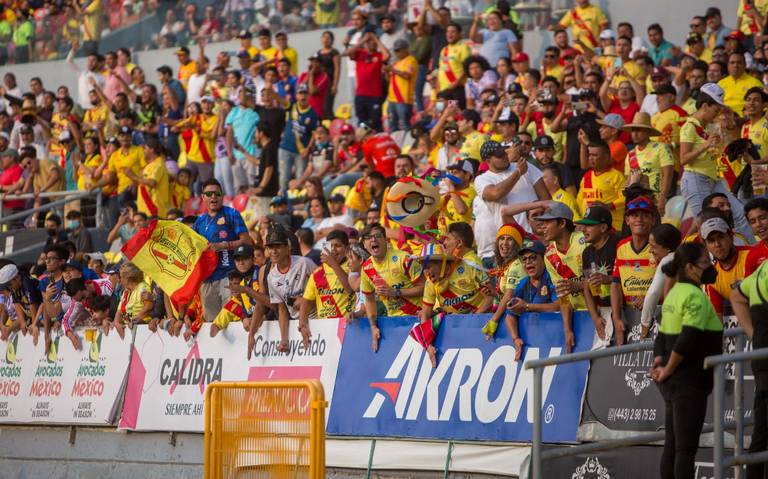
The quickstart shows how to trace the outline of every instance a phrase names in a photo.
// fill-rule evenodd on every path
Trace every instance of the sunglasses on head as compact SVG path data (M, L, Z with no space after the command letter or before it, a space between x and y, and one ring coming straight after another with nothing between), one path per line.
M204 191L202 194L206 197L210 198L215 196L216 197L220 197L222 196L222 192L220 191Z
M651 207L650 202L645 200L637 200L635 201L634 201L629 204L627 209L631 211L631 210L644 209L650 209Z

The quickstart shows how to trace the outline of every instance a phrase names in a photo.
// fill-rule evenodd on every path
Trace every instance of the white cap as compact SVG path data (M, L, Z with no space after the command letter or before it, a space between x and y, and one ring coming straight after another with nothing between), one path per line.
M67 141L71 139L71 134L69 130L62 130L59 135L59 141Z
M727 233L731 231L729 226L724 219L718 217L714 217L705 221L700 227L701 237L706 240L713 232Z
M600 40L605 40L614 39L617 37L616 36L615 32L611 29L605 29L600 32L599 37Z
M18 275L18 269L16 265L12 264L8 264L0 269L0 284L7 284Z
M718 85L714 83L706 83L700 88L700 92L705 94L712 98L715 102L721 105L725 105L724 102L724 90Z

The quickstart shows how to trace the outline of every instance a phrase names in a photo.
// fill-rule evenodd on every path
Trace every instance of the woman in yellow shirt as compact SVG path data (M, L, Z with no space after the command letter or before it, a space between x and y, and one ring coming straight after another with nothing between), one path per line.
M744 216L742 203L729 191L719 177L717 170L717 161L723 150L722 132L707 132L707 127L721 114L724 103L724 90L713 82L702 85L696 101L696 112L687 118L680 131L680 161L684 170L681 179L681 191L693 213L696 217L701 212L703 199L712 193L717 192L727 196L732 209L736 230L750 239L754 236Z
M124 289L120 299L119 305L114 319L113 326L121 337L125 336L124 331L126 325L130 327L134 324L150 324L150 328L155 332L157 325L157 320L153 320L150 315L154 304L154 299L149 286L144 280L144 273L131 262L126 262L120 268L119 272L120 282Z

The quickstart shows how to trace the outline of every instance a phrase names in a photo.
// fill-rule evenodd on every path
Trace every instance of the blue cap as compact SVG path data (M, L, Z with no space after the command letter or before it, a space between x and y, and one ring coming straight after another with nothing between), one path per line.
M534 241L529 239L525 239L522 246L519 251L519 254L522 255L526 251L530 251L536 254L542 255L545 253L546 249L545 245L539 241Z
M286 198L278 195L273 197L270 202L270 206L273 206L287 204Z

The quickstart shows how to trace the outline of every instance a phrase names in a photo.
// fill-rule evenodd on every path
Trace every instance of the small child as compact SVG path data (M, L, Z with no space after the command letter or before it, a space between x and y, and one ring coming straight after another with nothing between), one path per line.
M97 296L90 299L87 304L87 308L90 309L91 315L91 319L89 323L90 326L101 326L105 335L109 330L111 315L110 316L111 300L110 296Z
M224 304L211 325L210 333L211 337L215 337L219 332L227 328L230 322L237 321L242 321L245 314L245 309L239 287L244 279L243 273L233 269L228 276L229 286L232 291L230 299Z
M186 202L191 196L190 186L192 182L192 172L187 168L180 168L172 185L171 191L172 193L172 202L173 208L183 209Z
M19 330L25 335L27 331L27 326L23 312L20 305L14 303L10 289L5 288L0 288L0 340L6 341L13 331Z
M73 278L66 284L65 289L69 300L66 304L62 303L63 310L62 323L62 328L65 335L72 343L75 350L81 350L82 344L78 336L74 333L74 327L84 325L89 318L89 314L83 303L87 295L87 290L85 282L82 278Z

